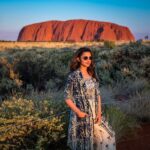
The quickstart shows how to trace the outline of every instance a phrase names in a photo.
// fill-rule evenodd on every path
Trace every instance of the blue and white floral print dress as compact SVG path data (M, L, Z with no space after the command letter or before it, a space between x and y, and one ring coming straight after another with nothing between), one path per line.
M80 110L89 114L89 117L81 118L78 117L75 112L74 112L70 109L69 125L68 130L67 144L71 149L72 150L116 150L115 138L115 134L111 127L108 124L108 123L104 117L103 115L102 118L102 123L101 125L97 124L94 123L94 118L95 120L97 112L98 96L101 94L99 88L99 83L97 82L95 78L91 77L90 79L84 79L80 70L78 69L74 71L69 73L67 79L65 86L64 93L64 99L71 99Z

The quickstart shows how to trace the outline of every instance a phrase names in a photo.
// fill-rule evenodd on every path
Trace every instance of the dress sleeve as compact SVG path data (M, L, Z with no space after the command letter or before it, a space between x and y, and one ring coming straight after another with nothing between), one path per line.
M101 94L101 92L99 87L99 83L100 82L96 81L96 96L102 95Z
M67 77L66 84L65 82L64 95L64 100L69 99L73 99L73 80L71 76L71 75L70 73Z

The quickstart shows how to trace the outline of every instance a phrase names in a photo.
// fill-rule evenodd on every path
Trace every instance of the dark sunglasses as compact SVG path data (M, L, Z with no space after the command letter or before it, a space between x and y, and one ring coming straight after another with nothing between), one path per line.
M90 59L88 60L92 60L92 56L88 57L89 56L84 56L83 59L85 60Z

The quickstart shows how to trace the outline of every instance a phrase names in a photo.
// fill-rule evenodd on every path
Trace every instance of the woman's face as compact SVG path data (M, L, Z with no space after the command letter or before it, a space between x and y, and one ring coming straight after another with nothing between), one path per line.
M85 67L89 67L91 65L91 61L93 60L91 60L92 56L91 58L91 53L89 52L83 52L80 58L80 65L84 66Z

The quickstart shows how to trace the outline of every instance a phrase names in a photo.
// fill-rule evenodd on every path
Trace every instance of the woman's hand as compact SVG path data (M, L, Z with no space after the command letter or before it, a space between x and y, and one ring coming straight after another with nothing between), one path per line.
M86 113L81 111L78 113L77 112L77 116L80 118L84 118L90 116Z
M102 116L101 118L101 113L98 113L96 117L95 123L100 124L101 122Z

